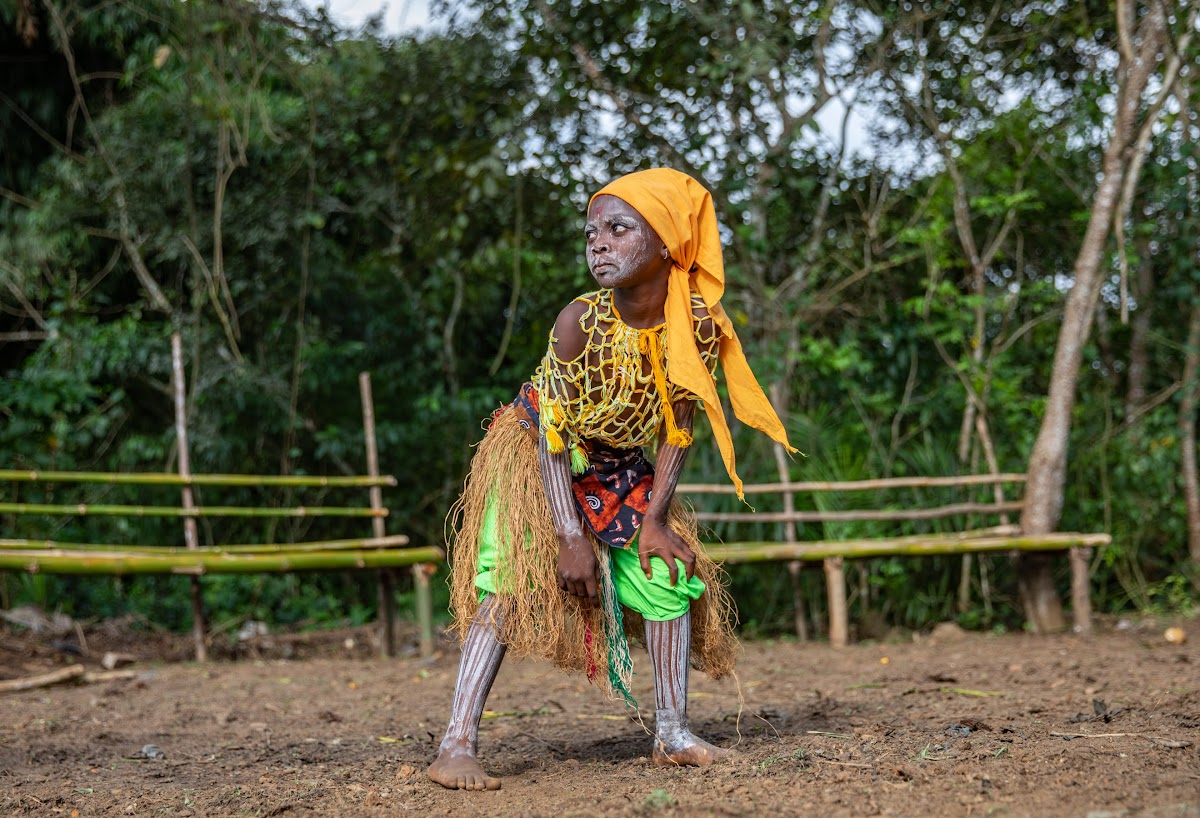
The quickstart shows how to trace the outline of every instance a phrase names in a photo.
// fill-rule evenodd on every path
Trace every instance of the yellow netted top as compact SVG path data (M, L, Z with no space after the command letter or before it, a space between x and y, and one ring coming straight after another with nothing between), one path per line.
M558 356L559 340L551 333L548 350L532 380L539 394L541 432L546 436L549 450L555 453L570 449L574 471L581 472L587 463L577 447L583 437L621 448L643 447L654 443L663 429L667 434L667 442L681 446L691 445L690 435L675 428L671 405L678 400L699 398L665 379L670 352L666 347L664 325L641 330L625 324L614 305L611 290L602 290L581 296L572 303L584 308L578 322L587 340L584 350L571 361ZM719 350L719 332L701 298L693 292L694 339L702 359L712 372L715 368Z

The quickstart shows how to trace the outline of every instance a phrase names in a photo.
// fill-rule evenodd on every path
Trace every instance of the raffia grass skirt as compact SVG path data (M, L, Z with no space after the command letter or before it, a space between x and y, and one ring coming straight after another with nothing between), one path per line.
M478 573L479 543L489 499L499 505L496 565L491 569L498 589L524 589L496 595L504 604L491 607L504 613L492 619L511 655L545 658L566 671L584 671L593 681L609 678L609 662L604 637L604 610L560 591L557 582L558 541L542 481L537 447L511 411L504 411L493 422L473 458L463 495L449 513L447 534L451 561L451 606L454 614L453 629L462 641L481 608L480 593L474 582ZM703 594L692 603L692 666L717 680L734 668L738 644L733 633L734 611L724 572L702 549L693 514L676 500L669 513L669 524L696 551L696 574L707 586ZM645 641L642 617L626 607L622 610L626 637ZM610 562L607 545L591 537L601 568Z

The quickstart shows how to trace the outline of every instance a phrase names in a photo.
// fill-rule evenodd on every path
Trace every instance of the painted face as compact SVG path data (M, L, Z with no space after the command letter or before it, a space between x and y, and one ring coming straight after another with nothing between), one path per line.
M601 195L593 201L585 227L586 257L590 272L602 288L618 288L635 286L653 280L656 276L669 272L670 262L666 255L666 248L657 233L635 209L623 200L611 195Z

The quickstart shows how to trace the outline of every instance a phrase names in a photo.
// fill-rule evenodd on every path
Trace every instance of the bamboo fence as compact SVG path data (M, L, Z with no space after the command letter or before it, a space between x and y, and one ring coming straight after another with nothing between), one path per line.
M180 506L89 503L0 502L0 514L51 517L98 516L129 518L175 518L183 520L185 547L62 542L46 539L0 539L0 570L89 575L171 574L192 576L193 630L197 660L206 658L205 626L198 580L201 575L214 574L378 569L383 654L394 656L394 595L391 569L410 566L413 571L422 656L433 655L432 600L429 579L445 554L439 547L409 547L406 535L387 535L383 522L390 512L382 503L382 488L397 486L396 477L379 473L369 373L360 373L368 475L340 476L225 474L192 474L188 465L186 409L181 344L178 335L172 337L173 386L179 473L139 472L123 473L0 469L0 482L179 488ZM215 518L354 518L371 520L373 537L315 540L309 542L200 546L195 520ZM191 495L193 487L244 488L368 489L370 506L196 506Z
M1020 511L1023 504L1017 501L1000 503L960 503L927 508L905 509L859 509L839 511L725 512L694 512L697 521L762 523L775 522L807 523L822 522L877 521L909 521L939 519L971 514L984 515Z
M52 471L0 469L0 481L18 482L67 483L100 483L114 485L207 486L230 487L280 487L367 488L373 486L395 487L398 482L393 475L366 476L336 476L221 474L206 474L183 476L171 473L147 472L124 472L116 473L81 471Z
M1009 535L997 537L917 536L899 538L802 542L798 543L746 542L706 545L705 552L714 558L729 563L747 563L786 560L817 561L833 557L852 559L893 556L959 555L965 552L978 553L1030 551L1063 551L1073 547L1096 547L1111 544L1111 537L1106 534L1056 533L1036 536Z
M1109 545L1112 539L1104 533L1059 532L1042 536L1025 536L1007 515L1023 511L1023 500L1005 500L998 494L993 502L957 502L934 504L906 497L904 507L883 507L881 492L899 489L958 489L1026 483L1026 474L1001 473L948 476L883 478L846 481L790 481L785 470L780 468L780 482L744 485L744 495L775 495L782 500L783 511L718 511L701 509L694 512L697 521L738 525L781 523L787 529L797 524L910 522L954 519L960 531L865 538L797 541L793 533L782 538L785 542L763 540L761 533L754 540L706 543L707 554L728 564L785 561L793 575L801 563L822 562L825 570L830 643L836 647L849 643L848 606L843 561L898 556L910 557L981 554L1014 554L1024 551L1060 551L1069 555L1075 628L1080 633L1090 632L1090 607L1088 556L1093 548ZM797 494L821 492L849 495L859 493L861 503L872 507L831 510L796 510L794 499ZM680 484L677 489L682 495L734 495L737 490L730 484ZM964 526L979 519L1000 521L1000 525L964 530ZM896 505L895 495L887 498L887 505ZM876 492L870 499L862 498L864 492Z
M882 478L850 481L809 481L750 484L743 485L743 493L747 495L788 492L840 492L906 488L955 487L985 485L1000 483L1024 483L1027 475L1020 473L1000 473L951 476ZM676 490L683 494L737 494L736 487L731 484L720 483L716 484L680 484Z
M405 535L389 535L382 537L331 540L284 544L260 544L201 546L194 549L162 546L140 546L63 542L51 540L13 539L0 539L0 552L7 550L66 550L82 552L108 552L160 554L168 555L194 553L233 554L259 554L368 549L396 548L408 544L409 538Z
M235 507L231 506L183 507L133 505L8 503L0 501L0 513L58 516L181 517L266 517L289 518L324 517L386 517L390 513L384 508L330 507Z
M35 483L141 486L241 488L246 487L331 488L370 489L372 506L185 506L67 503L56 504L0 502L0 513L27 516L108 516L124 518L318 518L370 519L375 527L375 536L285 543L166 546L55 541L50 539L0 538L0 570L79 575L122 575L163 574L199 577L211 574L283 573L309 571L419 569L427 591L429 567L444 560L444 552L436 547L410 548L407 535L385 535L382 525L389 512L376 492L397 482L389 475L337 477L258 475L180 475L164 473L121 473L0 470L0 481ZM422 653L432 654L432 603L428 593L419 595L417 617L422 629ZM386 637L394 631L394 605L381 610L385 655L394 655L394 640ZM207 656L202 612L196 634L198 660ZM393 594L389 583L384 596L389 602Z
M178 549L172 554L157 554L144 551L127 551L116 548L107 551L76 551L72 549L21 550L0 549L0 569L19 570L36 573L99 575L162 574L191 575L257 573L284 573L311 570L379 569L440 561L443 557L441 550L435 547L393 549L281 551L276 553L231 553L208 549Z

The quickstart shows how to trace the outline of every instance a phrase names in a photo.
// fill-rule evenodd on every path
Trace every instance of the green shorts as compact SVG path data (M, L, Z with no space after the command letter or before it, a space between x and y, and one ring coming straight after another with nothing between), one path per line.
M637 535L628 548L611 547L613 578L618 601L649 621L666 621L675 619L687 612L692 602L703 594L706 586L697 575L688 581L683 562L677 559L678 578L674 587L670 583L670 573L664 560L653 556L650 561L652 577L648 580L642 570L637 550ZM479 570L474 583L481 593L498 593L491 571L497 560L498 524L498 503L489 501L486 511L479 542Z

